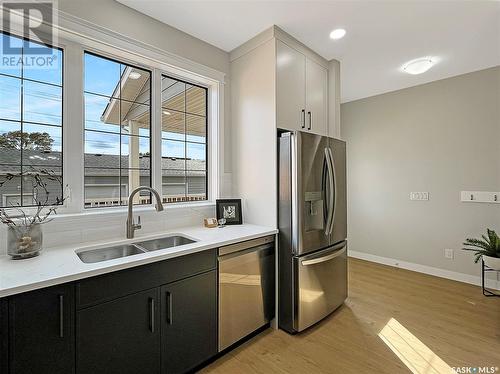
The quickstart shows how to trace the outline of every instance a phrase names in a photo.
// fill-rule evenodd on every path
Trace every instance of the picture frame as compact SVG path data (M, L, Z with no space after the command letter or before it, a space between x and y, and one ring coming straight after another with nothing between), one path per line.
M216 212L217 220L222 219L222 218L226 219L226 225L242 225L242 218L241 199L216 199Z

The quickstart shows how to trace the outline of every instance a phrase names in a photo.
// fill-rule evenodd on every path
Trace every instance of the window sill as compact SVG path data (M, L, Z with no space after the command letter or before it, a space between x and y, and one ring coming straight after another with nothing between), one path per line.
M50 217L54 221L64 220L62 219L68 220L82 218L86 218L118 215L123 216L127 214L128 210L128 206L99 208L93 208L81 211L82 212L67 212L67 208L61 207L57 210L60 212ZM215 201L202 201L204 202L181 203L167 204L163 204L164 212L181 209L193 209L213 206L215 208ZM139 213L156 212L156 211L153 205L147 206L134 206L133 210L135 214ZM27 214L34 213L34 211L32 212L26 211Z
M51 215L50 220L55 220L90 217L94 216L117 215L124 215L128 213L128 206L97 208L86 209L80 212L68 212L66 207L60 206L57 214ZM181 203L163 204L164 212L167 211L182 209L193 209L207 207L216 205L215 201L201 201L203 202ZM157 212L156 211L153 205L147 206L133 206L133 213ZM32 208L22 208L28 216L33 214L37 211ZM5 208L10 214L10 211L15 212L15 208Z

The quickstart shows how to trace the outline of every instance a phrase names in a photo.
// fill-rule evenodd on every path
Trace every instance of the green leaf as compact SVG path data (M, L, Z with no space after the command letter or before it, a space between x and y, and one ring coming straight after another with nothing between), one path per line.
M485 249L489 248L489 247L488 243L478 239L474 239L468 238L463 244L467 246L471 246Z
M482 256L496 257L500 258L500 239L494 230L487 228L487 235L481 235L482 239L471 238L467 238L463 244L465 246L463 250L475 252L474 255L475 257L473 261L477 263Z

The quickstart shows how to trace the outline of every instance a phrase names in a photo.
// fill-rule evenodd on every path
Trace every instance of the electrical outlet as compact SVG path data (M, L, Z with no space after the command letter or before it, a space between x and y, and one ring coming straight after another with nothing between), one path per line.
M411 192L410 195L410 200L413 201L428 201L429 199L429 192Z
M444 257L448 259L454 259L454 250L452 249L445 249L444 252Z

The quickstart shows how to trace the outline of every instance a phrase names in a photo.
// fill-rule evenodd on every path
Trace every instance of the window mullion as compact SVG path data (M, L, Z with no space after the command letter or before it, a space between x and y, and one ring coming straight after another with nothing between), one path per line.
M162 135L162 101L161 72L157 69L153 70L151 105L152 117L151 135L152 149L151 161L152 187L154 188L159 192L160 196L163 196L162 185L162 143L161 139Z
M84 119L83 106L83 50L80 46L73 44L68 44L65 50L65 68L64 83L65 85L63 93L64 97L63 122L65 126L63 133L63 167L64 183L67 184L70 190L70 197L67 202L66 207L68 212L82 212L84 203L84 179L83 175L84 157L84 144L83 123Z

